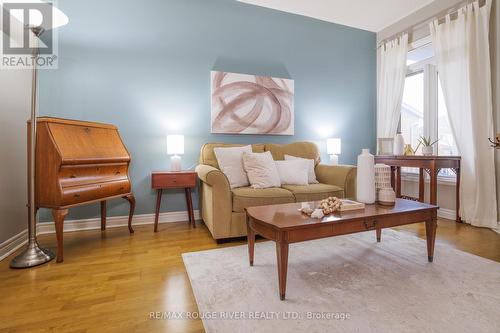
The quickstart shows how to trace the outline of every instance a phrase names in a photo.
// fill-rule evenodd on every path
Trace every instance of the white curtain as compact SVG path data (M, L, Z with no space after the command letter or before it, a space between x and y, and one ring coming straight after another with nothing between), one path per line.
M380 67L378 91L377 124L377 138L393 138L396 133L400 117L402 99L406 74L406 60L408 49L408 34L402 36L388 42L381 46L380 53Z
M459 9L457 18L453 19L448 14L441 25L437 20L430 23L430 27L440 79L452 129L459 151L462 157L461 168L460 215L466 222L476 226L487 227L498 230L494 156L494 150L490 148L487 138L493 136L493 122L491 76L489 49L489 26L491 6L491 0L487 0L481 8L477 1Z

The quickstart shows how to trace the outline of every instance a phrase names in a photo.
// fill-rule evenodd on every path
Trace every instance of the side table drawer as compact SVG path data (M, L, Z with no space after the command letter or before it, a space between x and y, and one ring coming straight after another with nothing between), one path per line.
M157 174L152 174L152 188L178 188L195 187L196 181L196 173L181 173L177 174L173 173L163 174L159 173Z

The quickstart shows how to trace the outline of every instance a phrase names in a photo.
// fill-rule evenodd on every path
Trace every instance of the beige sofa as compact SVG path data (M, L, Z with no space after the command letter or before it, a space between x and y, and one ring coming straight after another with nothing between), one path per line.
M355 198L356 167L348 165L330 165L320 164L320 155L316 145L309 142L296 142L287 145L267 144L252 144L253 152L261 152L270 151L275 160L283 160L285 154L316 160L315 172L319 184L299 185L284 185L280 188L254 189L250 187L244 187L231 189L227 178L219 169L214 152L214 147L232 147L244 145L232 144L210 143L203 145L200 155L199 164L196 169L200 181L200 203L201 217L212 234L213 238L218 240L228 238L246 236L246 217L245 208L254 206L320 200L330 196Z

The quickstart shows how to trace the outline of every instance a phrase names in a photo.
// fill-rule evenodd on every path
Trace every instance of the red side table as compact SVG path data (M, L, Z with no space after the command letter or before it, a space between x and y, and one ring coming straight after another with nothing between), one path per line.
M196 186L196 172L192 171L177 171L179 172L168 171L164 172L152 172L151 176L152 188L157 190L157 194L155 218L154 231L157 232L159 215L161 203L161 199L164 189L184 188L188 210L189 222L195 229L195 222L191 194L191 189Z

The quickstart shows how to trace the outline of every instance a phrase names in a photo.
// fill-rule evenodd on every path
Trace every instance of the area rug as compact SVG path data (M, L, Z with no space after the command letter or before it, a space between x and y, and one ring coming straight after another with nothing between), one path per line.
M369 232L330 238L290 245L286 300L281 302L278 295L278 286L275 243L267 241L256 244L254 267L248 266L247 245L206 251L182 254L199 309L196 316L202 319L207 333L252 332L473 332L500 332L500 264L441 244L436 244L433 263L427 263L426 241L409 234L386 229L382 235L382 243L376 243L375 232Z

